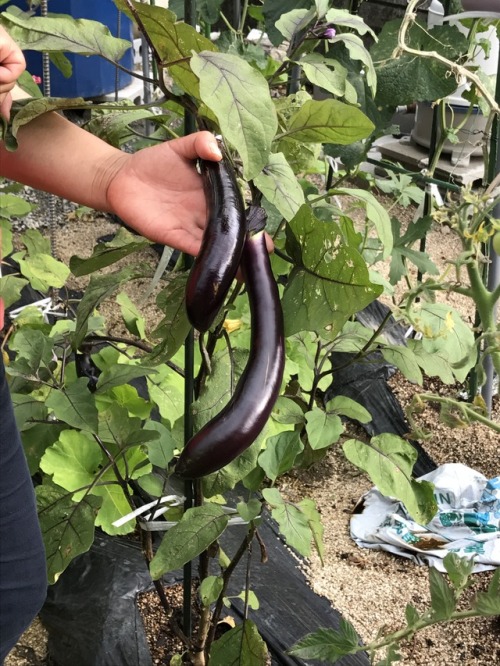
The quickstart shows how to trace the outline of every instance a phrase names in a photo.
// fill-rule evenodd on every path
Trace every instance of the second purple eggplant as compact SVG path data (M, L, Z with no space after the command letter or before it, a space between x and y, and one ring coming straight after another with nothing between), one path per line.
M232 397L220 413L201 428L188 442L182 452L175 469L176 474L184 478L198 478L217 471L228 464L251 445L262 431L270 415L280 391L284 367L284 333L283 316L278 289L271 267L264 231L260 223L256 230L248 230L240 264L245 281L250 305L251 321L251 338L249 358ZM251 210L249 218L262 218L262 209Z

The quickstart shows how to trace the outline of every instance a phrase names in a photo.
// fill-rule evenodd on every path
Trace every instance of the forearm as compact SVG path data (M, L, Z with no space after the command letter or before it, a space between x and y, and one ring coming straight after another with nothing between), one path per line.
M13 152L6 151L4 146L0 143L0 175L38 189L50 192L67 199L103 211L108 211L107 190L110 181L122 162L127 159L127 155L111 146L55 113L46 113L19 130L18 137L19 148Z

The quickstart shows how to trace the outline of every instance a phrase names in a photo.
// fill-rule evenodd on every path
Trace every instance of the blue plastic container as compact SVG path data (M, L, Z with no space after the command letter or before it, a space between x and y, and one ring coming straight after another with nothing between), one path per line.
M83 56L75 54L65 53L72 65L73 71L71 77L67 78L51 63L50 68L50 87L52 96L61 97L74 97L95 98L114 92L116 87L117 68L111 63L98 56ZM68 14L75 18L81 18L99 21L107 26L113 36L118 36L133 42L132 21L122 13L120 17L116 6L112 0L49 0L48 9L50 13ZM33 75L42 77L42 58L41 53L29 50L25 52L28 71ZM122 89L131 83L133 76L119 69L118 74L118 90ZM133 51L131 47L119 62L128 70L133 70ZM24 0L12 0L12 3L26 11L28 3ZM120 23L119 36L118 27Z

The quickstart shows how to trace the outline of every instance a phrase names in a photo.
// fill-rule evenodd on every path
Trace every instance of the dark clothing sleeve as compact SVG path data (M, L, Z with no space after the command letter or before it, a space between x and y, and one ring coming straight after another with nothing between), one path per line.
M0 665L39 611L45 599L47 584L45 554L37 516L33 486L15 420L7 385L3 363L0 356Z

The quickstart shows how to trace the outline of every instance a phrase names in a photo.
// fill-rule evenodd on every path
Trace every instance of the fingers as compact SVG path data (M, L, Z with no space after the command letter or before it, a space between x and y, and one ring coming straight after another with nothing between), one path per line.
M219 161L222 157L216 140L213 134L207 131L199 131L181 138L168 142L168 146L180 156L188 160L193 160L199 158L214 161Z
M5 30L0 25L0 85L5 86L13 86L25 69L26 65L24 56L21 50Z
M10 112L12 104L12 98L9 92L5 94L0 94L0 115L8 121L10 117Z

